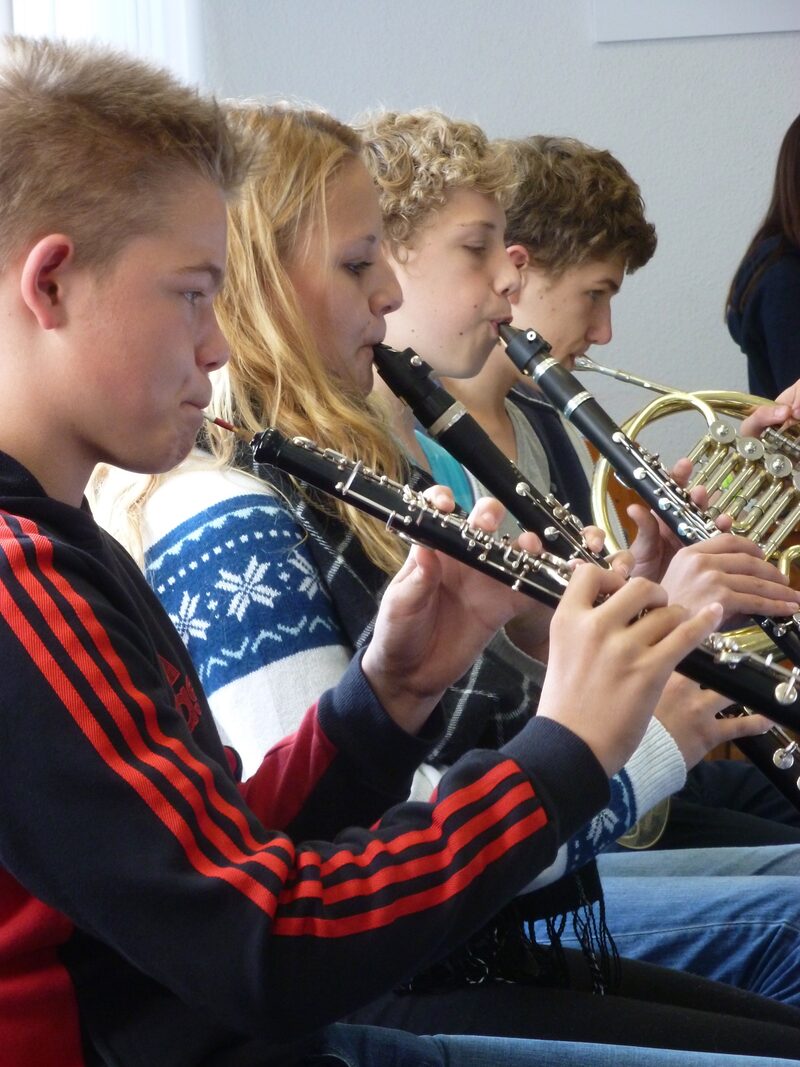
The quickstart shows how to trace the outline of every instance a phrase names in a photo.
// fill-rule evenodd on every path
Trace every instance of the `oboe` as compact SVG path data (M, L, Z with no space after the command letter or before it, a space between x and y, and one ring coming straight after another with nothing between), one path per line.
M534 531L555 554L565 558L579 558L605 567L609 566L605 554L592 551L585 542L580 520L551 494L543 494L527 480L516 466L495 444L465 407L432 378L432 368L410 348L400 352L381 344L373 346L375 368L393 393L408 404L418 421L503 504L524 529Z
M534 330L520 330L501 323L499 332L511 360L520 371L532 378L561 413L572 422L611 464L622 481L642 497L685 545L707 539L720 533L714 522L671 477L657 456L648 452L627 436L576 378L549 355L550 347ZM754 620L794 664L800 664L800 615L795 615L788 619L776 619L754 615Z
M548 553L534 554L513 548L507 538L498 539L469 525L463 517L441 512L426 501L423 495L329 449L321 449L305 438L290 439L272 427L256 435L251 443L256 462L270 464L322 491L345 500L353 506L384 521L387 528L410 543L437 549L551 607L559 602L572 571L565 561ZM736 647L735 643L721 634L714 634L678 664L679 672L735 701L757 709L773 720L793 728L800 726L800 709L794 707L798 698L800 670L789 669Z

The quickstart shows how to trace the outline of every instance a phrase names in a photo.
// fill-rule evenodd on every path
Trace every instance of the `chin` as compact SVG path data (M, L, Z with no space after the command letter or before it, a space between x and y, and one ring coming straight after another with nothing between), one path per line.
M487 352L472 353L469 359L464 361L459 374L452 374L451 376L457 378L468 379L477 376L483 369L494 346L492 345Z
M462 380L473 378L483 369L494 346L493 342L490 346L482 346L479 350L473 349L467 351L443 353L444 358L438 360L433 364L434 372L439 376Z

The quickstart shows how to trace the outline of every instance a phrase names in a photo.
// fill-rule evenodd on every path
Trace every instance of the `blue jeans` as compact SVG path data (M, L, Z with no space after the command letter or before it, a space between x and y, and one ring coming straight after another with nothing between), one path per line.
M608 926L622 956L638 959L723 982L800 1007L800 899L797 876L800 872L800 847L772 846L752 849L732 848L612 853L598 858L603 881ZM561 938L565 945L577 947L577 941L569 927Z
M575 1042L448 1036L420 1037L394 1030L373 1027L336 1024L326 1030L317 1053L309 1055L301 1061L303 1067L334 1067L337 1063L353 1067L588 1067L682 1067L763 1067L765 1060L759 1057L681 1051ZM771 1067L791 1067L796 1061L770 1057Z

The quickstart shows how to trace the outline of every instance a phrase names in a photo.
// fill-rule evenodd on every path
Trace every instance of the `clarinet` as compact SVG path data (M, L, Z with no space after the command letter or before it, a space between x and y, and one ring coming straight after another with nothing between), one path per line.
M528 482L516 466L497 446L465 408L433 378L432 368L409 347L400 353L381 343L373 347L376 369L390 390L408 405L419 422L503 504L525 529L532 529L558 556L582 559L605 567L609 566L607 555L592 552L585 543L580 521L550 493L546 497ZM773 726L766 735L736 739L733 743L776 787L794 805L800 808L800 779L788 774L798 754L798 744L780 728ZM735 717L748 714L744 708L721 711L720 716ZM542 350L550 347L540 339Z
M550 345L533 330L518 330L506 324L500 324L499 333L509 356L517 368L536 382L551 402L598 450L612 465L621 481L636 492L657 513L685 545L705 540L720 533L712 518L695 504L688 492L675 483L657 456L648 452L627 436L576 378L549 355ZM788 619L779 620L755 615L754 620L786 657L800 665L800 613Z
M409 406L419 422L434 437L500 501L525 530L533 530L556 555L569 559L580 559L608 568L610 564L605 553L595 553L586 544L579 519L551 494L543 494L527 480L517 467L495 444L465 407L432 378L432 368L410 348L399 352L383 344L373 346L375 366L380 376L392 392Z
M497 538L471 526L462 516L442 513L426 501L422 494L330 449L322 449L304 437L288 438L273 427L255 435L251 443L255 462L269 464L325 493L345 500L354 507L385 522L386 527L408 543L422 545L444 553L548 606L558 605L572 571L566 561L549 553L534 554L514 548L507 538ZM677 670L693 680L730 698L734 702L747 704L777 722L795 729L800 726L800 708L795 708L800 687L800 669L788 669L767 659L737 648L735 642L721 634L713 634L678 663Z

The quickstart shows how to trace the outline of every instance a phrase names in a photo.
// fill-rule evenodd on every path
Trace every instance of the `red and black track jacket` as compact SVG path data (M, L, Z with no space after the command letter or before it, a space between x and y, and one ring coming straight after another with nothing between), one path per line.
M298 732L271 751L252 780L238 785L182 643L133 562L94 522L89 512L53 501L18 463L0 454L0 1060L15 1067L70 1067L98 1063L174 1066L201 1063L222 1048L291 1042L365 1004L453 948L553 859L556 848L607 801L607 779L586 745L554 722L535 719L501 752L475 751L446 773L435 805L400 803L439 726L434 715L426 736L411 739L385 716L355 662L341 683L308 712Z

